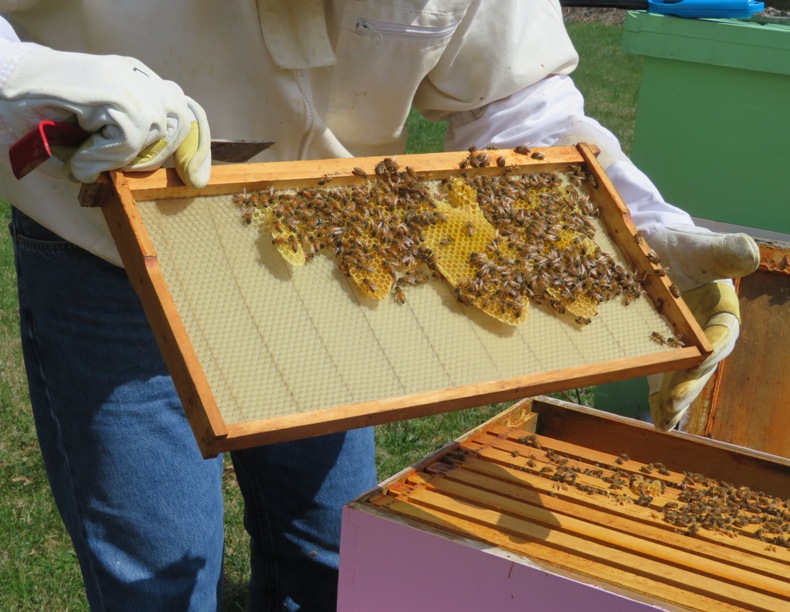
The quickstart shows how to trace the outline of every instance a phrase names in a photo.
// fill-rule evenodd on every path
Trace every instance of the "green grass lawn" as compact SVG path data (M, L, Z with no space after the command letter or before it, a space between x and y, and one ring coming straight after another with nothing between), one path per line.
M0 396L0 486L0 610L78 610L87 608L75 556L51 498L39 455L27 396L18 335L18 321L11 242L5 229L9 208L0 202ZM638 58L626 57L619 51L623 27L577 23L568 26L582 58L574 78L586 97L588 114L597 118L618 135L627 151L630 147L640 66ZM376 427L379 476L383 478L403 468L502 410L505 405L494 405ZM227 541L225 606L227 610L243 610L248 572L246 535L242 527L241 503L232 470L228 468L225 476ZM410 126L409 149L415 152L437 151L441 148L445 126L428 124L414 115ZM574 390L566 398L582 403L591 401L590 390Z

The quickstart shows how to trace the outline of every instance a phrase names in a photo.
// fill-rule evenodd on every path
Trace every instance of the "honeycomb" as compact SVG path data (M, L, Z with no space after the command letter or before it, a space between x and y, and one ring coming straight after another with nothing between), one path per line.
M589 178L579 166L564 172L516 173L504 166L498 174L478 173L471 177L468 168L482 168L490 164L489 154L471 149L457 177L422 181L410 167L402 168L389 157L377 164L374 177L355 170L358 183L331 187L325 178L318 186L292 190L268 190L233 197L242 212L242 220L270 237L283 259L295 266L303 265L319 253L334 257L340 270L364 296L382 301L392 294L397 302L405 304L408 287L424 284L432 278L448 283L463 306L475 308L508 325L520 325L526 320L529 302L546 306L574 325L587 325L597 314L599 304L621 296L626 305L641 295L642 288L635 275L614 261L595 241L595 206L582 189Z
M492 283L486 283L481 274L481 267L476 263L485 261L485 254L495 242L496 231L485 218L478 204L476 191L462 180L456 178L450 182L447 193L449 203L437 201L437 209L444 214L446 222L427 228L424 233L425 243L436 255L436 266L443 276L455 290L457 299L464 305L476 307L497 319L513 325L523 322L526 316L526 302L512 305L490 298Z

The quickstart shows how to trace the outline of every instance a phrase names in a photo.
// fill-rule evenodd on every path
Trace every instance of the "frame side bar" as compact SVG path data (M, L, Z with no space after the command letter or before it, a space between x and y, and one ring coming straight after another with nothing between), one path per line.
M142 221L124 175L120 172L114 171L109 173L108 182L103 190L104 199L101 208L118 249L129 279L140 299L171 375L194 434L204 457L208 458L217 454L213 447L216 441L227 437L227 429L208 384L196 353L189 339L161 271L153 244ZM85 198L90 199L91 190L87 189Z

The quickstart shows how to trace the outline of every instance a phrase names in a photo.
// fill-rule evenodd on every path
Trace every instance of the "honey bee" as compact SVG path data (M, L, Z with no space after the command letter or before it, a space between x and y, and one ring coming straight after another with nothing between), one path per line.
M649 495L645 494L641 494L637 500L636 501L637 505L648 506L652 503L653 499L653 497Z
M662 345L666 344L666 340L663 335L658 332L653 331L655 332L652 332L650 337L652 341L656 342L657 344Z
M475 168L479 168L488 166L490 162L490 157L485 153L476 153L470 156L469 164Z
M670 292L675 298L679 298L681 297L681 293L678 287L674 284L670 284Z
M641 245L643 242L643 236L641 232L642 231L637 231L634 235L634 240L637 245Z
M273 230L277 233L282 233L284 230L284 226L280 221L276 219L272 219L271 224L272 230Z
M254 207L250 207L242 209L242 220L244 224L249 225L252 223L253 219Z
M376 290L376 286L375 285L369 278L366 277L362 279L362 282L365 288L369 293L374 294L375 294Z
M406 299L404 291L398 286L396 285L393 290L395 294L396 301L401 304L405 304Z
M318 178L317 184L320 186L326 185L332 181L332 177L330 177L326 174L324 174L319 180Z
M471 237L474 236L475 232L475 228L473 223L471 222L467 222L466 225L466 232L467 236Z
M503 156L498 156L496 159L496 165L501 168L506 166L506 160Z
M581 317L580 316L575 318L575 322L580 325L587 325L591 323L593 319L589 318Z
M684 531L684 535L692 536L698 533L700 529L700 527L697 523L693 523L688 526L686 533Z
M366 179L368 178L368 174L362 169L358 167L354 167L352 171L352 174L356 176L361 178Z
M519 145L514 148L514 152L519 154L522 155L529 155L530 151L530 150L527 146L523 145Z
M676 337L670 337L666 339L666 344L674 348L681 348L685 346L685 344L680 338L680 336Z
M647 254L647 257L650 262L654 264L658 265L661 261L660 257L657 255L655 251L651 249Z
M531 153L531 158L538 160L543 160L545 156L541 153L536 151Z

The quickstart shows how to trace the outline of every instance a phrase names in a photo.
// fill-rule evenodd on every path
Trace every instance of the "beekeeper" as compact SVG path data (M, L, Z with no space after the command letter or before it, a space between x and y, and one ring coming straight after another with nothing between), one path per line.
M751 272L757 265L757 246L745 235L718 235L695 227L687 214L665 202L650 181L626 158L612 134L584 115L582 97L568 76L578 62L555 0L435 0L372 2L301 0L220 3L213 0L0 0L8 21L0 23L0 144L6 148L43 119L77 122L92 135L65 163L54 158L19 182L6 164L0 165L2 195L12 203L24 355L39 441L56 502L76 548L90 603L96 609L213 609L219 606L223 545L221 481L222 459L202 460L135 293L129 284L100 211L79 207L78 182L93 182L102 171L117 168L148 170L172 159L185 183L201 188L210 179L210 137L277 141L259 161L390 155L404 150L406 117L413 105L429 120L449 121L445 148L543 146L583 141L598 144L606 171L629 206L636 225L663 261L717 350L700 369L653 380L650 404L657 427L672 428L720 359L730 352L739 330L738 305L729 279ZM245 524L251 536L250 609L332 609L336 590L341 505L375 483L372 431L367 429L231 454L245 502Z

